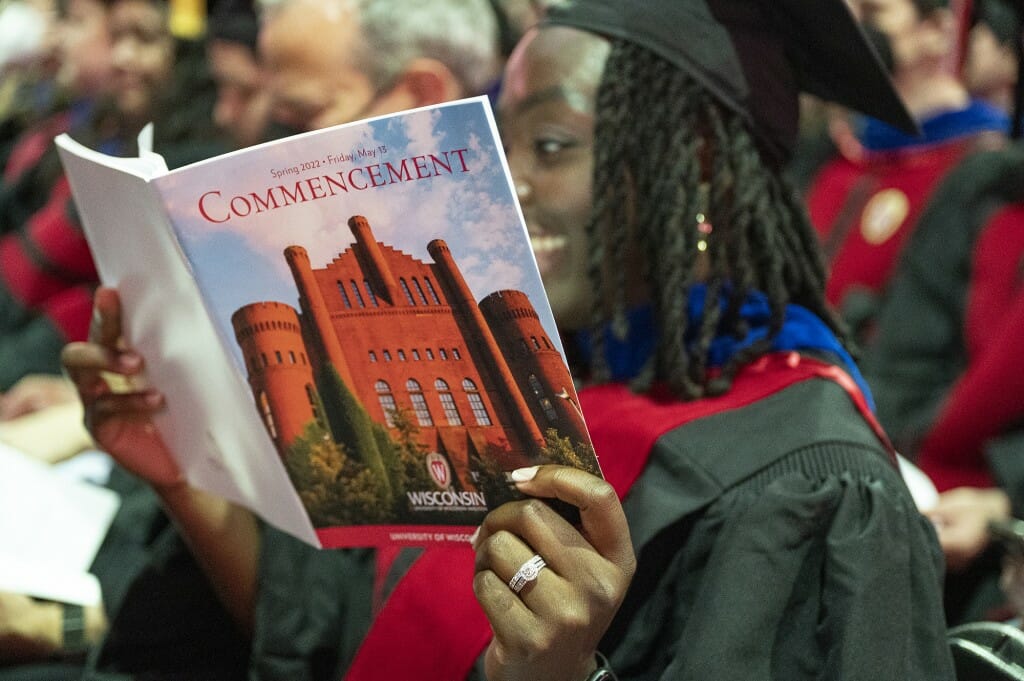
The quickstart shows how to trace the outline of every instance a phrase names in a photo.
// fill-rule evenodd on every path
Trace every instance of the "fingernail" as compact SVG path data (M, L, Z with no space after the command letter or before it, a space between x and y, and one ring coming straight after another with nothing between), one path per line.
M478 526L474 531L470 537L469 541L474 550L477 548L477 542L479 538L481 531L481 526Z
M520 468L512 471L510 476L513 482L527 482L533 480L538 472L539 466L531 466L533 467Z

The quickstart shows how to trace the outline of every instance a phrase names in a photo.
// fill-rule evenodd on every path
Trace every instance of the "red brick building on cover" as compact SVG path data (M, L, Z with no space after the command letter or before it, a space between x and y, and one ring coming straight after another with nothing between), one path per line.
M577 442L587 439L569 374L525 293L512 290L495 291L477 303L444 241L437 239L426 246L434 263L426 263L375 240L367 219L356 215L348 221L356 242L325 267L314 269L304 248L293 245L284 251L299 292L300 313L281 302L250 303L233 314L232 323L248 369L249 382L269 434L282 454L313 419L327 425L319 411L315 375L328 362L375 422L391 426L393 410L407 410L418 425L422 444L444 456L464 489L475 489L470 463L474 453L501 452L503 470L534 462L550 426Z

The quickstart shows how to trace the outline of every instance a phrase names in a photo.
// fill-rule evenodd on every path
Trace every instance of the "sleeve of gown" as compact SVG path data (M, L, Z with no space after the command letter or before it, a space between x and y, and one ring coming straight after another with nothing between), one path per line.
M368 550L319 550L271 528L264 527L257 601L251 678L255 681L339 681L343 670L350 663L370 624L374 561L373 552Z
M863 359L864 372L874 394L878 417L900 451L913 461L921 440L931 427L942 399L965 362L965 351L961 340L965 290L961 273L966 266L958 260L971 250L962 223L950 220L943 214L927 213L913 234L911 244L906 248L876 321L875 337Z
M845 473L814 482L802 475L784 475L759 492L721 500L701 521L694 533L707 549L706 560L686 560L680 580L696 580L692 604L670 662L660 679L767 679L785 681L887 678L908 681L933 681L955 678L947 646L941 599L941 557L932 531L903 492L894 495L882 482Z
M1019 340L1024 329L1024 294L1018 294L1004 314L1001 326L993 331L993 339L985 349L972 363L950 392L937 421L921 449L921 465L970 471L979 467L977 462L987 442L1018 427L1024 414L1024 373L1020 369L1020 353ZM998 462L1002 476L1009 485L1008 489L1016 494L1021 481L1011 479L1007 462ZM1021 499L1015 499L1015 506L1019 507Z

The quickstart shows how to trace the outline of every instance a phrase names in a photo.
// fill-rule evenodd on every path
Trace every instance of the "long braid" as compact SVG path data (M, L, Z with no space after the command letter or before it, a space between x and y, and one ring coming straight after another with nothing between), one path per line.
M628 295L626 277L629 253L637 253L643 261L642 280L647 283L658 326L655 354L632 383L635 390L646 390L655 382L663 382L680 398L690 399L726 391L740 367L768 351L784 320L786 304L799 303L820 316L846 343L846 334L823 298L825 271L815 235L795 195L776 172L765 166L743 119L719 106L700 85L653 53L624 41L614 39L597 98L595 131L594 208L587 230L590 250L588 276L596 295L592 318L596 329L610 322L621 338ZM768 337L735 354L712 382L709 378L709 351L713 339L724 333L741 338L748 332L740 308L755 289L767 295L771 312ZM696 281L698 258L695 214L706 209L715 229L708 240L705 312L696 329L688 327L687 292ZM594 333L594 380L608 381L602 334ZM703 178L709 180L708 206L701 206L698 188ZM701 150L710 149L709 179L701 163Z
M604 281L604 273L606 256L605 233L615 225L617 211L621 209L622 201L613 193L600 188L621 186L623 169L621 161L625 157L626 138L609 132L600 133L600 129L616 130L625 128L629 110L621 104L626 101L625 87L631 74L628 70L631 64L621 64L622 72L615 78L605 78L598 94L596 107L606 113L596 122L595 135L600 134L609 140L608 144L595 146L592 219L586 225L586 236L589 245L588 278L594 285L600 299L607 294L609 287ZM607 381L609 374L604 355L604 336L600 333L594 335L593 360L591 370L593 379L599 382ZM604 309L594 308L592 320L595 327L601 327L606 320Z

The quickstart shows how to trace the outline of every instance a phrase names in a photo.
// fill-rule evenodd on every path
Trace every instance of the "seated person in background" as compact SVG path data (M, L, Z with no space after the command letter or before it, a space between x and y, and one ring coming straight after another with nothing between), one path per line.
M207 37L207 58L211 74L216 85L217 95L213 113L215 123L237 148L248 147L266 140L269 121L270 99L256 49L259 24L252 0L222 0L213 7Z
M974 21L969 34L963 69L965 84L971 95L988 102L1009 114L1015 110L1015 90L1019 75L1018 54L1017 44L1021 33L1021 26L1024 21L1024 8L1018 0L974 0Z
M373 116L483 94L500 69L496 20L487 0L437 0L412 6L401 0L283 0L267 8L259 38L259 50L272 102L272 117L277 135L318 129Z
M0 232L16 228L43 205L60 173L59 163L51 148L56 135L71 130L82 131L96 105L110 92L113 72L112 68L106 3L102 0L68 0L58 4L57 17L53 27L56 60L58 65L53 84L55 94L51 113L32 125L15 139L10 153L2 157L3 174L0 183Z
M0 166L4 165L15 141L26 129L48 114L54 105L55 89L54 77L59 64L54 52L57 47L55 38L57 33L54 26L56 13L54 0L8 0L0 4Z
M990 548L987 522L1024 513L1024 448L1020 428L1024 390L1020 380L1018 344L1024 325L1024 291L1020 274L1024 263L1024 146L1019 141L1005 149L976 153L951 171L936 190L907 243L890 286L890 293L877 317L877 339L864 363L865 373L875 391L879 416L902 453L917 461L943 494L929 514L935 521L951 574L947 581L946 610L951 625L988 616L1003 600L997 586L999 554ZM980 28L985 24L1016 32L1012 44L1024 38L1019 11L997 0L986 0L977 7L978 20L966 66L968 78L982 66L976 62ZM1010 119L1020 120L1020 111L1010 111Z
M609 483L582 471L553 466L517 470L512 477L528 496L561 498L581 508L581 525L573 526L536 498L492 510L468 549L431 549L387 563L369 551L322 551L258 532L251 515L189 487L150 421L164 399L158 389L112 393L101 372L139 374L144 360L121 344L117 293L103 288L95 298L99 325L90 343L68 346L64 363L80 390L96 440L155 487L240 621L254 630L253 679L460 679L580 681L607 678L594 654L602 650L621 679L953 679L940 602L941 559L931 524L918 513L900 477L823 296L824 276L811 226L779 173L797 130L797 78L823 93L905 125L910 122L841 0L815 3L815 16L795 15L778 3L580 0L550 10L543 28L528 34L508 63L499 116L512 170L551 302L584 387L579 396ZM508 581L534 553L548 563L528 589L513 592ZM828 40L809 42L803 30L827 25ZM860 55L856 60L829 52L837 44ZM453 610L466 615L447 627L442 620Z
M6 614L17 608L13 621L0 614L0 659L18 642L31 638L31 649L23 647L17 663L0 667L0 680L66 681L79 678L112 681L175 679L240 681L246 677L247 641L236 629L148 486L116 467L107 486L122 495L122 505L90 570L99 578L109 624L89 610L85 640L66 639L62 615L67 609L9 594L0 595L0 612ZM209 150L212 130L212 91L195 87L204 83L202 45L178 42L169 30L168 5L162 0L108 0L109 23L115 67L110 118L106 118L119 132L115 151L131 153L138 128L150 119L157 119L157 147L181 162ZM15 385L0 401L7 413L22 416L0 426L0 433L14 423L44 414L39 405L53 405L67 396L58 383L64 379L31 376ZM52 427L37 427L34 434L37 449L51 447L56 433ZM73 425L78 419L64 415L63 420ZM82 240L82 257L89 256ZM0 348L8 340L0 334ZM36 346L27 352L42 352Z
M98 282L90 254L73 209L68 183L60 172L55 149L51 145L38 164L58 164L41 207L23 221L13 225L0 238L0 391L6 391L24 376L34 373L59 373L59 351L67 341L86 337L89 322L91 293ZM123 20L133 14L125 9L109 19L113 76L109 100L98 102L84 124L70 133L88 146L119 155L134 154L136 134L151 120L157 121L155 144L173 167L187 161L197 160L210 152L213 137L210 110L212 99L205 70L197 67L193 54L202 58L201 46L174 40L158 22L141 39L130 32L137 29ZM128 4L108 0L109 12Z
M957 28L947 0L855 0L852 4L859 11L867 28L877 37L881 51L891 59L894 84L923 131L923 136L903 133L878 120L868 120L859 135L863 153L849 157L839 155L822 167L806 192L810 216L823 246L828 265L827 300L837 308L854 333L854 338L867 354L871 351L878 308L885 299L893 271L923 209L945 173L975 150L1001 145L1009 124L1005 113L988 104L971 99L963 84L947 65L956 51Z

